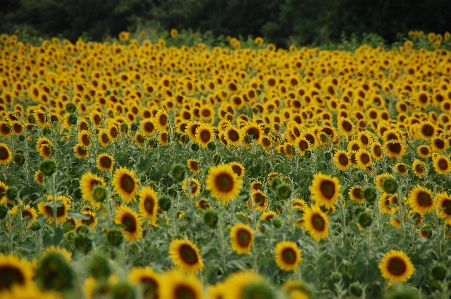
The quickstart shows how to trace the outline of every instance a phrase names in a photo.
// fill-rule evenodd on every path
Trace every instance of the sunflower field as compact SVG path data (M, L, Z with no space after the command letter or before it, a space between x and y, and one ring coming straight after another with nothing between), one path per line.
M228 37L229 44L219 47L182 36L174 28L165 39L151 41L143 35L133 38L125 31L116 39L103 42L71 41L55 38L31 44L9 35L0 35L0 298L162 298L167 299L334 298L449 298L451 294L451 130L451 35L410 31L407 38L392 48L360 45L352 49L289 48L281 50L259 38L246 41Z

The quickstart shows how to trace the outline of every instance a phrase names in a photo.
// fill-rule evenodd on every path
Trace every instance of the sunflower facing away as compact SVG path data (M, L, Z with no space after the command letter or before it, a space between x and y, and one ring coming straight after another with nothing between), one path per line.
M391 250L384 255L379 264L379 268L381 272L383 278L390 281L397 282L404 282L412 276L414 272L414 268L408 256L404 252L396 250Z
M340 196L340 190L341 186L337 178L322 174L323 173L318 173L314 175L311 187L310 188L312 195L313 200L320 206L324 206L327 208L334 208L336 199Z
M279 268L283 270L288 271L296 270L301 260L301 251L294 242L290 241L284 241L277 244L274 251L274 257L275 261Z
M238 178L231 165L221 164L223 165L214 166L210 168L206 180L206 189L211 191L211 196L221 200L222 203L235 199L239 192L242 185L242 180L238 179Z
M202 269L204 265L197 246L188 240L175 239L171 243L169 247L169 254L173 262L180 270L192 273Z

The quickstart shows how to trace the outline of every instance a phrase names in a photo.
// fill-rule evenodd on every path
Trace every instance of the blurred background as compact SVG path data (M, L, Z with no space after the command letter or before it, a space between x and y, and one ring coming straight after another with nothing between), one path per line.
M0 0L0 33L12 34L18 29L22 34L40 36L46 38L57 36L75 41L81 36L89 40L99 41L118 36L119 32L126 31L136 35L140 32L156 36L161 35L173 28L179 31L190 29L194 32L205 33L218 37L226 35L243 38L261 36L280 47L286 47L290 45L321 45L338 42L345 37L355 36L360 37L370 33L385 42L390 43L398 39L400 34L404 36L411 30L422 30L426 33L431 31L441 33L451 30L451 0L445 0L217 0Z

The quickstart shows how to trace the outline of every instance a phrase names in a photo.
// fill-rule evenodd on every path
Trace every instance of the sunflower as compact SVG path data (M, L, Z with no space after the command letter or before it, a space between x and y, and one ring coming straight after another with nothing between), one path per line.
M141 133L140 132L136 132L133 137L133 138L137 144L139 148L143 148L142 147L144 144L146 140L145 139Z
M136 194L138 190L138 180L135 176L133 170L129 170L124 167L119 167L114 173L112 180L113 187L115 192L117 192L126 203L130 203L134 199Z
M37 149L38 153L44 158L48 158L52 156L53 152L53 148L51 144L47 143L44 143ZM75 151L75 148L74 149Z
M384 144L385 148L385 152L388 157L393 158L395 157L399 159L402 157L405 151L405 146L402 142L398 141L391 141Z
M384 255L380 262L378 266L381 272L382 277L389 281L398 282L404 282L412 276L414 271L414 267L409 258L404 252L396 250L391 250Z
M232 145L237 146L241 145L243 139L243 135L242 132L233 126L229 125L224 131L224 137L228 144Z
M91 147L92 143L90 135L87 130L83 130L78 133L78 140L79 144L81 144L88 148Z
M353 134L354 130L354 125L349 118L341 117L338 120L337 126L340 133L343 135L348 137Z
M142 120L141 119L140 126L141 131L144 135L151 136L155 133L156 129L155 120L152 118L147 118Z
M275 298L275 295L263 277L251 271L247 270L244 271L236 272L228 276L224 283L224 287L223 287L226 291L224 295L224 299L245 298Z
M263 186L262 182L258 181L255 181L251 183L251 190L258 190L263 191Z
M432 211L434 209L435 201L431 191L421 186L418 185L410 190L408 198L410 206L414 212L416 212L422 214L428 213Z
M101 128L98 133L98 139L102 146L104 147L108 146L111 141L111 139L109 135L108 130Z
M158 208L158 200L157 193L150 187L144 187L140 190L139 197L139 210L141 214L145 217L150 218L153 225L155 225L156 221L156 216Z
M364 202L363 189L362 187L356 185L352 187L351 187L348 193L349 197L353 200L357 200L358 202L358 203L362 204Z
M87 219L81 219L80 222L88 227L92 230L93 230L98 223L98 219L96 217L96 213L93 211L86 211L81 213L87 217L89 218Z
M361 148L355 155L356 161L357 159L357 164L360 168L364 169L370 166L372 162L370 152L369 154L366 150Z
M160 131L158 135L158 140L161 145L166 145L168 144L170 140L169 141L169 136L167 131Z
M208 144L214 140L214 134L213 129L210 125L206 124L201 124L196 130L195 137L197 142L204 148L206 148Z
M206 189L211 191L211 196L215 197L225 203L230 200L235 199L239 193L242 185L242 180L239 179L231 166L232 165L222 164L220 165L211 167L208 172L206 179Z
M65 196L61 195L60 195L56 197L57 206L56 213L57 219L57 223L61 223L65 221L68 215L68 210L72 209L71 208L71 200ZM44 215L45 217L49 217L48 221L51 223L53 222L53 210L51 206L52 204L53 206L53 198L52 194L47 196L47 201L40 202L38 205L38 209L40 213Z
M391 215L397 213L398 209L397 207L394 208L389 205L396 204L397 204L397 196L382 192L380 195L378 202L381 214L382 213Z
M384 190L383 185L384 180L388 178L393 179L394 179L393 175L392 175L389 173L384 173L377 175L375 179L375 184L377 188L381 191L383 191Z
M198 247L189 240L174 239L169 246L169 255L174 263L180 270L185 271L189 273L193 273L201 270L204 266L202 259L200 255Z
M34 175L34 178L37 184L42 185L43 185L45 181L43 173L39 170L37 170Z
M35 208L34 207L30 207L30 205L25 205L22 210L22 218L24 222L25 220L25 225L28 227L30 227L33 222L37 219L38 215L38 214ZM15 206L11 209L10 214L12 215L16 214L20 211L19 210L18 206Z
M304 225L308 233L314 238L318 241L322 239L327 238L328 234L328 219L326 215L322 212L320 208L316 206L312 206L311 208L306 208L303 215Z
M266 209L268 205L267 196L263 191L259 190L252 190L251 195L252 201L255 206L256 209L259 210L264 210Z
M437 200L436 209L437 215L441 218L446 218L445 223L447 225L451 224L451 200L450 195L449 197L447 193L441 193L437 194Z
M437 127L432 123L428 121L423 121L425 122L420 123L418 127L417 128L417 133L419 136L420 137L425 140L431 140L435 135L437 131Z
M279 268L285 271L291 271L296 270L301 260L302 260L301 255L301 251L295 243L291 241L284 241L277 244L274 251L274 257L275 261Z
M335 164L338 169L343 170L347 170L351 164L350 160L346 151L341 150L337 150L334 155L334 157L333 159Z
M129 272L128 276L129 280L132 284L136 284L141 286L142 294L142 298L147 299L155 299L160 298L161 280L161 275L157 273L149 267L135 267Z
M194 159L188 159L187 161L187 165L189 169L192 173L196 173L196 174L200 173L200 164L198 160Z
M200 199L196 201L196 207L203 210L207 210L211 208L211 205L206 198L200 198Z
M138 240L142 237L142 226L141 228L142 220L138 216L138 214L133 211L130 207L123 205L119 207L119 208L115 217L114 218L114 222L119 225L122 225L122 231L126 239L131 242Z
M237 162L233 161L235 162L230 162L229 165L231 166L233 170L237 175L239 179L242 179L244 177L245 169L243 165L241 163Z
M268 221L268 222L272 220L277 213L273 211L265 211L260 217L261 220Z
M414 172L415 175L420 178L426 173L426 164L423 162L417 159L415 159L412 164L412 168Z
M433 157L433 166L435 170L438 174L444 174L442 175L449 173L451 169L450 161L449 160L446 156L441 155L437 155Z
M162 110L160 110L156 113L155 118L155 123L158 129L161 130L165 130L167 127L169 123L169 117L166 111Z
M300 155L303 156L307 150L311 148L311 144L310 143L306 138L302 137L298 137L297 139L296 137L295 144L297 149Z
M105 186L105 182L103 178L91 173L92 172L88 172L88 173L83 174L80 180L80 189L81 187L82 198L89 202L95 207L100 207L102 203L99 203L95 201L92 195L93 190L94 186L99 185Z
M256 143L254 144L258 144L260 143L263 136L263 132L260 125L259 124L250 122L243 127L241 129L241 134L245 137L244 140L248 143L246 137L249 137L249 141L252 140Z
M201 184L200 184L199 180L192 178L188 178L184 180L183 179L182 186L183 192L184 192L186 196L190 198L194 198L197 197L200 192L201 188Z
M425 158L427 158L431 156L431 150L429 146L425 145L422 145L418 146L416 151L420 157Z
M312 192L312 197L313 201L317 203L320 206L324 206L327 208L334 208L336 199L340 196L340 190L341 186L337 178L322 174L323 173L318 173L313 176L312 186L311 184L310 189L311 194Z
M400 162L394 165L396 166L394 167L396 172L403 175L407 174L407 168L406 164Z
M194 275L186 275L178 270L172 270L164 273L162 277L160 287L161 285L160 295L162 295L158 298L179 299L183 299L187 298L192 299L199 299L203 298L202 284L199 281Z
M96 163L97 168L100 170L109 172L112 171L114 164L114 157L106 153L102 153L97 156Z
M242 223L235 223L230 230L231 248L239 254L246 254L250 252L251 248L254 238L254 233L251 227Z
M17 256L13 254L6 255L4 254L0 254L0 294L8 292L6 291L11 291L14 286L18 286L22 289L32 284L33 276L32 266L26 259L21 259Z
M89 154L89 149L82 144L78 144L74 146L73 150L76 155L77 158L80 159L87 158Z

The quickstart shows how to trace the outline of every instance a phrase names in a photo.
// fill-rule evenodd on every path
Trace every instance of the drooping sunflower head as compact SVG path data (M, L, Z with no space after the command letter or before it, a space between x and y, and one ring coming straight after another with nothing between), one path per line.
M129 170L124 167L119 167L114 173L112 181L115 193L116 191L127 204L134 200L136 194L138 190L138 180L135 176L133 170Z
M204 266L198 247L190 241L188 240L174 239L171 243L169 247L169 254L173 262L180 270L185 271L189 273L193 273L202 269Z
M404 252L396 250L391 250L384 255L379 264L379 268L381 272L382 277L390 281L397 282L404 282L412 276L414 272L414 268L412 263L409 258Z
M211 191L211 195L222 201L224 203L231 200L235 199L239 192L242 185L242 180L240 180L234 171L231 165L222 164L220 165L214 166L209 169L206 180L206 189Z
M276 263L280 269L287 271L291 271L297 269L298 266L301 260L301 251L295 243L291 241L284 241L277 244L274 251L274 258Z

